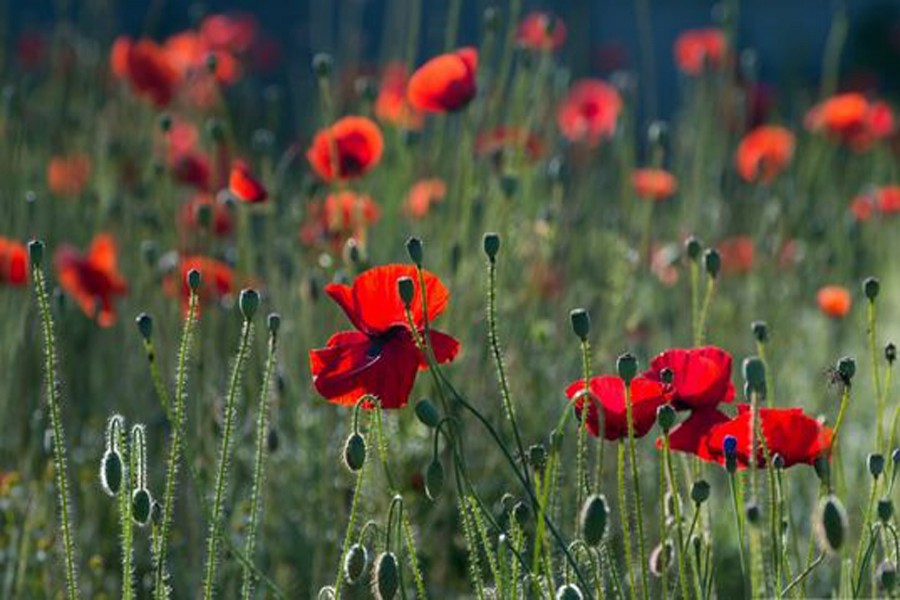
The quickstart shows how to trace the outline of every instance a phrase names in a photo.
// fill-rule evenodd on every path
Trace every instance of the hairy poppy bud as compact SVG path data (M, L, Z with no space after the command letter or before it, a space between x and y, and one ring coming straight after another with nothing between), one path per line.
M195 269L190 269L187 275L187 281L188 285L191 290L196 291L200 287L202 278L199 270Z
M672 406L668 404L663 404L657 408L657 421L661 429L664 433L668 433L675 423L676 417L676 412Z
M399 569L396 557L392 552L383 552L376 560L373 569L374 569L373 586L372 592L377 600L392 600L396 595L399 585Z
M583 504L579 517L579 525L582 538L589 546L596 546L601 543L605 534L608 520L609 508L605 498L602 494L595 494L588 497Z
M837 364L837 371L844 383L849 385L856 372L856 364L854 359L850 357L842 357Z
M900 465L900 448L896 448L892 451L891 455L891 459L894 466L896 468L899 463Z
M870 453L867 458L867 464L869 472L874 478L878 478L883 473L885 464L885 460L883 455L879 453Z
M267 318L267 327L270 333L274 335L278 332L281 322L281 316L277 313L270 313Z
M880 290L880 282L877 278L873 277L869 277L864 280L863 285L863 290L866 297L869 301L874 301L878 295Z
M425 486L426 494L430 500L435 501L440 494L444 484L444 470L440 461L434 458L427 468L425 478Z
M892 561L885 559L878 567L876 570L876 578L880 586L889 593L891 597L897 582L897 570L896 566Z
M637 360L632 353L624 353L618 357L616 365L619 377L624 381L626 385L630 385L631 382L637 374Z
M775 453L771 460L773 468L780 470L785 467L785 460L782 454L778 453Z
M363 467L366 457L366 445L365 440L361 434L354 432L347 439L344 450L344 462L348 469L353 472L357 472Z
M110 448L105 452L101 461L100 478L102 488L106 494L112 497L116 496L121 488L123 477L123 462L121 456L117 450Z
M491 262L493 262L500 248L500 242L501 242L499 234L492 232L487 232L483 238L483 246L485 254L486 254Z
M664 572L668 570L673 563L674 557L674 546L667 540L657 545L652 551L648 560L650 572L657 577L661 577Z
M241 312L246 320L251 320L255 314L259 305L260 299L259 293L256 290L249 288L241 290L239 298L239 307Z
M533 444L528 451L528 461L534 470L540 472L546 467L547 459L547 452L545 447L541 444Z
M153 329L153 319L148 313L140 313L136 319L136 324L140 333L145 340L149 341L152 335Z
M31 265L36 268L41 266L43 260L45 245L41 240L31 240L28 244L28 252Z
M528 522L529 511L527 507L523 501L517 501L512 510L512 515L516 522L520 527L524 526Z
M319 591L317 595L317 600L335 600L335 591L333 586L323 586Z
M749 502L746 507L746 514L747 520L750 524L754 525L758 524L761 516L760 506L754 502Z
M368 550L363 545L356 543L349 548L344 560L343 570L346 581L352 585L358 581L368 566L369 560Z
M440 415L432 402L427 399L420 399L415 406L415 414L421 423L430 428L436 428L440 421Z
M761 359L754 356L746 358L743 362L743 375L746 382L750 387L751 391L764 392L766 387L765 376L765 366Z
M591 325L590 315L584 308L577 308L570 311L570 319L572 328L574 332L582 341L586 341L590 333Z
M414 283L411 277L405 276L397 279L398 292L401 299L407 308L411 306L415 293Z
M664 367L660 372L660 379L662 383L669 384L673 383L674 377L674 373L670 367Z
M716 249L710 248L704 254L704 263L705 269L710 278L715 278L718 276L721 266L721 257L719 253Z
M556 600L583 600L583 595L580 589L577 585L570 583L562 585L558 588L555 596Z
M134 491L132 497L132 516L136 524L143 527L149 523L151 514L152 504L152 498L149 492L146 488L139 488Z
M701 255L703 249L702 244L699 239L694 236L690 236L685 243L685 249L688 256L694 262L698 261Z
M815 459L813 465L816 473L823 485L828 486L830 481L830 464L828 458L825 456L820 456Z
M666 492L664 498L666 515L674 518L676 513L680 513L683 507L681 497L679 494L675 494L671 492Z
M822 499L819 505L815 524L818 542L821 548L832 553L838 552L845 541L848 525L846 512L840 500L835 495L828 495Z
M768 327L765 321L758 320L753 322L751 326L754 338L761 343L766 343L768 340Z
M323 78L330 76L333 68L333 59L328 53L316 53L312 60L312 67L316 77Z
M701 479L693 483L691 489L691 497L694 503L698 505L702 504L709 498L711 489L709 483L706 481Z
M410 259L413 263L419 267L421 267L423 263L423 245L422 240L417 237L410 237L406 243L406 249Z
M891 366L896 360L897 358L897 346L893 343L888 343L885 347L884 351L885 359Z
M888 498L878 500L877 507L877 514L879 519L884 523L886 523L890 521L893 515L893 502Z

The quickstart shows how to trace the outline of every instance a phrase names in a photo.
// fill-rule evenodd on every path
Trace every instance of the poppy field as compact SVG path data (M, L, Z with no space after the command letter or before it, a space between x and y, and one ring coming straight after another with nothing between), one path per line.
M555 599L869 598L899 595L900 528L893 505L900 466L900 386L894 381L900 321L900 134L897 79L859 76L848 60L856 31L844 2L827 8L829 24L817 70L786 81L768 78L770 55L754 52L739 23L753 5L729 0L670 40L649 38L657 2L634 0L641 46L663 43L676 85L660 85L649 53L632 57L612 44L596 51L580 33L576 10L557 15L552 3L389 0L376 53L350 52L368 15L365 2L334 2L339 47L296 53L253 12L183 9L184 25L125 29L108 18L104 2L62 3L53 24L7 32L0 104L0 598Z

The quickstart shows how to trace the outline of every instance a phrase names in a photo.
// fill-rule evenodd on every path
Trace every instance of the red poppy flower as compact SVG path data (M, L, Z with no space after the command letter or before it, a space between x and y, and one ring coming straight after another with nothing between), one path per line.
M669 442L671 450L694 454L705 460L712 460L706 444L711 429L715 426L730 421L729 417L715 408L702 408L692 411L687 419L674 427L669 433ZM657 439L657 447L662 447L662 439Z
M13 286L24 286L27 282L28 274L28 258L27 251L24 245L17 241L0 236L0 284L5 284Z
M232 165L229 180L229 191L238 199L245 203L254 204L265 202L268 197L268 192L261 182L253 176L248 165L244 161L236 160Z
M828 455L831 449L833 430L807 415L799 408L759 408L759 416L761 429L770 457L779 454L784 460L785 468L797 464L813 464L817 458ZM705 438L705 451L698 455L710 461L725 463L723 444L726 436L732 435L737 439L736 456L738 468L747 468L751 460L750 440L751 416L750 405L740 404L738 408L738 415L726 422L713 426ZM756 466L760 468L766 467L764 452L761 443L756 450Z
M406 96L406 91L408 75L406 67L401 63L391 63L385 67L380 82L378 95L376 99L374 109L376 117L383 122L391 123L404 129L417 130L422 127L424 120L423 115L411 106Z
M729 403L733 401L735 394L734 386L731 381L732 357L727 351L715 346L706 346L690 349L670 349L656 356L650 363L650 367L642 376L655 381L662 381L662 370L668 369L672 372L673 404L678 409L698 409L715 406L721 402Z
M777 126L760 126L748 133L738 145L735 161L738 172L745 181L769 183L788 166L793 156L795 144L794 135L787 129Z
M319 131L314 138L312 144L307 152L307 159L319 177L327 182L361 177L379 163L383 150L383 137L377 125L366 117L348 116L338 120L330 127Z
M446 194L446 185L443 180L436 178L422 179L413 184L405 200L403 207L403 212L408 216L415 219L420 219L425 217L428 213L432 204L442 201Z
M632 185L637 195L641 198L660 202L672 196L677 190L678 186L677 179L670 173L664 169L654 168L642 168L635 170L632 174Z
M47 44L45 37L40 31L30 30L20 34L16 41L15 53L18 63L25 69L31 70L37 68L43 61L46 55Z
M828 285L821 288L817 294L817 303L822 313L826 316L837 319L845 317L850 311L852 307L852 297L850 292L847 288L837 285Z
M870 220L876 211L877 208L874 200L871 194L863 194L854 198L850 206L850 210L856 220L861 222L865 222Z
M182 257L177 271L178 279L173 276L168 277L164 283L165 291L171 295L176 295L180 297L183 311L187 313L190 297L190 289L187 282L187 275L192 270L200 271L202 284L198 291L200 304L207 304L224 298L232 294L235 289L235 273L228 265L220 261L203 256L194 255Z
M525 16L519 25L516 36L517 42L526 47L542 51L549 51L557 49L563 45L567 36L567 30L563 20L547 12L535 11Z
M86 255L82 255L76 248L69 246L62 246L55 252L54 261L60 285L66 293L73 297L85 314L91 318L95 318L100 326L105 327L111 326L115 322L116 314L113 302L115 297L125 294L128 288L127 283L118 271L117 264L117 250L115 242L111 235L102 233L94 237Z
M223 50L240 54L249 50L255 39L258 31L258 23L252 15L242 13L238 14L215 14L205 17L200 24L199 34L204 43L213 49Z
M664 286L671 287L676 285L679 279L679 275L678 264L680 256L679 246L675 244L653 244L651 248L651 258L650 265L651 271Z
M522 151L529 161L536 161L542 156L545 150L545 144L539 137L525 129L498 127L491 130L479 133L476 138L475 145L476 155L493 157L497 163L502 162L503 152L507 149Z
M424 276L428 306L423 309L416 267L404 265L385 265L368 270L356 278L352 285L329 284L324 291L341 307L356 330L339 332L329 339L325 348L310 350L309 355L313 381L317 391L331 403L353 405L366 393L378 398L383 408L401 408L406 405L418 370L427 368L426 358L417 348L406 319L404 306L397 290L397 282L402 276L413 279L415 291L411 308L414 324L422 337L425 313L430 323L445 310L450 295L439 279L427 271ZM459 342L449 335L430 329L430 341L438 363L446 363L454 359L459 349Z
M573 382L566 389L566 394L570 401L575 402L575 410L580 422L585 400L590 400L585 426L588 432L595 437L600 437L600 427L598 405L603 411L604 438L611 441L626 437L628 427L624 381L617 376L605 375L591 378L589 388L589 394L584 394L584 379ZM643 437L655 424L657 408L670 400L670 394L662 383L642 377L636 377L631 382L631 398L634 433L635 437Z
M166 52L154 41L147 39L133 41L126 37L120 37L114 43L110 57L111 69L114 75L127 80L135 93L148 99L160 108L170 103L176 92L181 78L178 72L170 62Z
M718 68L722 66L726 50L726 41L724 33L721 29L709 28L688 30L679 35L674 46L674 52L676 65L683 73L693 76L700 75L706 67Z
M60 196L72 197L80 195L86 186L91 175L91 162L88 156L83 154L74 154L66 156L57 156L51 159L47 167L47 184L51 193Z
M726 239L720 242L717 248L720 254L723 273L739 275L749 273L753 266L755 258L755 245L753 240L750 236L744 235L738 235Z
M885 214L893 214L900 213L900 186L896 185L880 187L877 192L877 206L880 213Z
M417 69L410 78L407 85L407 99L413 108L426 112L438 113L455 112L465 107L476 95L476 79L478 64L478 54L476 48L466 47L451 53L440 55L431 59Z
M887 215L900 213L900 185L890 185L873 189L864 194L856 197L851 204L850 209L854 216L859 221L868 221L876 214Z
M615 132L619 115L623 104L619 92L612 86L603 81L594 79L584 79L575 83L562 103L557 114L557 123L564 136L572 142L585 142L590 146L596 146L600 141L611 138Z
M805 125L810 131L823 133L836 140L846 144L856 151L865 151L877 141L890 135L894 129L894 118L890 107L882 102L871 102L860 93L847 93L831 97L810 109L805 118Z
M211 214L211 232L218 237L226 237L232 233L234 225L231 213L225 205L215 199L211 193L202 192L197 194L182 206L180 213L180 222L186 229L191 230L199 229L200 225L198 218L198 214L202 207L207 207Z
M310 204L308 208L308 216L300 232L301 241L308 247L323 242L335 252L339 251L348 239L357 239L362 238L366 230L380 218L381 210L379 206L370 196L356 193L350 190L342 190L328 195L324 201Z

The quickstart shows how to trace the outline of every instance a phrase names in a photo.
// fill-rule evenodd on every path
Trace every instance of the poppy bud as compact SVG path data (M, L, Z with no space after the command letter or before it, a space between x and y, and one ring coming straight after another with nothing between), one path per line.
M430 500L435 501L440 494L444 484L444 470L440 461L434 458L427 468L425 479L425 486L426 494Z
M699 258L702 252L702 244L698 238L692 236L687 239L685 243L685 247L687 255L692 261L696 262Z
M848 526L846 512L840 500L835 495L828 495L820 501L816 524L816 531L819 544L822 549L834 553L839 551L845 540Z
M668 433L674 424L676 419L676 413L673 407L667 403L662 405L657 408L657 422L664 433Z
M546 467L547 459L547 453L545 447L541 444L535 444L530 447L528 453L529 463L535 471L541 472Z
M399 295L406 308L410 307L414 297L415 293L414 283L411 277L405 276L398 278L397 283Z
M151 521L156 525L160 525L162 518L162 504L154 499L151 506Z
M884 351L885 359L890 366L896 361L897 355L897 349L895 343L888 343L885 347Z
M392 552L384 552L375 560L374 569L373 594L377 600L392 600L396 595L399 585L399 569L396 557Z
M619 377L624 381L626 385L630 385L631 382L637 374L637 360L632 353L624 353L618 357L616 365Z
M320 589L317 595L317 600L335 600L335 591L333 586L325 586Z
M752 323L752 331L755 339L760 343L766 343L768 340L768 327L766 321L757 320Z
M436 428L440 421L440 415L432 402L427 399L420 399L415 406L415 414L421 423L430 428Z
M743 375L745 380L750 387L751 391L764 392L766 387L765 376L765 366L760 358L753 356L745 359L743 363Z
M665 121L659 120L655 120L648 125L647 132L647 137L648 143L652 146L662 146L666 145L669 137L669 126Z
M528 520L529 512L527 507L521 500L514 505L512 512L513 517L518 525L522 527L526 524Z
M152 505L152 498L149 492L146 488L140 488L135 490L132 496L132 516L136 524L142 527L147 525L150 520Z
M883 455L879 453L870 453L867 458L867 464L870 474L876 479L884 472L885 460Z
M785 460L782 454L776 452L772 458L772 465L774 469L780 470L785 467Z
M253 318L259 305L260 299L259 293L255 290L251 288L247 288L240 291L239 302L239 306L240 310L243 315L245 320L249 321Z
M487 8L486 8L483 14L483 22L485 30L491 32L495 32L498 30L500 23L500 12L496 7L492 6Z
M267 326L268 330L272 335L276 335L280 327L281 321L281 316L277 313L270 313L267 318Z
M316 53L312 60L312 67L316 77L323 78L330 76L333 66L333 59L328 53Z
M188 285L191 290L196 291L200 287L202 278L199 270L195 269L191 269L188 273L186 278Z
M28 245L28 250L30 262L33 268L36 268L41 266L44 254L45 244L40 240L31 240Z
M837 364L837 369L838 373L845 384L849 385L856 372L856 364L854 359L850 357L842 357Z
M680 513L683 507L680 495L671 492L667 492L664 497L665 503L666 514L673 517L678 512Z
M869 277L864 280L863 285L863 290L866 297L869 301L874 301L878 295L880 290L880 282L877 278L873 277Z
M886 523L890 521L893 515L893 502L888 498L878 500L877 507L877 514L879 519L884 523Z
M105 452L101 461L100 478L102 488L106 494L112 497L116 496L120 490L123 478L123 464L122 459L118 451L111 447Z
M652 551L648 561L651 574L657 577L661 577L664 572L668 570L673 563L674 555L674 547L668 540L657 545Z
M421 267L423 263L423 244L420 238L414 237L410 237L406 243L407 252L411 260L416 266Z
M664 367L660 372L660 379L662 383L669 384L673 383L674 377L674 373L670 367Z
M352 585L358 581L368 566L369 560L368 552L364 545L356 543L349 548L344 560L344 575L347 582Z
M509 512L513 510L514 506L517 501L515 496L507 491L501 496L500 503L502 506L504 511Z
M510 174L503 174L500 179L500 184L501 190L506 198L512 198L517 192L519 185L519 180L517 176Z
M483 238L483 246L485 254L486 254L491 262L493 262L500 248L500 235L494 232L487 232Z
M761 516L761 512L759 506L755 502L751 502L747 504L745 512L748 522L754 525L758 524L759 520Z
M828 486L830 481L830 464L826 456L818 456L813 463L814 469L822 484Z
M895 468L896 468L899 463L900 465L900 448L896 448L892 451L891 458L892 462Z
M366 457L366 445L365 440L361 434L354 432L347 439L344 450L344 462L348 469L353 472L357 472L363 467Z
M579 526L582 539L590 546L597 546L602 542L607 526L609 512L609 508L605 498L602 494L593 494L586 499L579 516Z
M709 248L704 254L704 264L707 274L714 279L718 276L721 266L721 257L718 251L713 248Z
M274 453L278 450L280 442L277 430L273 427L268 430L267 441L267 446L270 453Z
M145 340L149 341L152 335L153 327L153 319L148 313L140 313L136 319L136 324L140 333Z
M702 479L693 483L691 489L691 498L695 504L699 505L705 502L710 497L710 486L708 482Z
M583 595L580 589L577 585L570 583L563 585L558 588L555 596L556 600L583 600Z
M892 593L896 585L897 579L897 570L895 564L886 558L878 567L876 570L876 577L880 586L889 593L889 597L893 595Z
M586 341L590 333L591 325L590 315L584 308L577 308L570 311L570 319L572 328L574 332L582 341Z

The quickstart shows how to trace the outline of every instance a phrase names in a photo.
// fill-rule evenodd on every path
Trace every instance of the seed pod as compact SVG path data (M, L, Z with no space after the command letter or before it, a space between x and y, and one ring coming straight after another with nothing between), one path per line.
M768 327L766 321L754 321L751 326L754 337L758 342L762 343L766 343L768 340Z
M602 494L595 494L588 497L584 503L579 518L580 533L585 542L590 546L597 546L603 539L606 530L609 512L608 505L605 498Z
M704 264L707 274L714 279L718 276L721 266L721 257L718 251L710 247L704 254Z
M378 556L374 565L373 587L372 592L377 600L392 600L396 595L399 585L399 571L396 556L391 552L385 552Z
M694 236L690 236L685 243L686 253L691 260L695 262L699 259L703 249L702 244L699 239Z
M409 307L413 301L415 293L415 287L411 277L404 276L397 279L397 284L398 292L401 299L405 306Z
M837 364L837 370L843 382L847 385L849 385L856 372L856 364L854 359L850 357L842 357Z
M35 268L40 267L42 264L45 246L41 240L31 240L28 244L28 252L31 265Z
M818 508L815 527L820 549L834 554L840 550L846 538L848 525L846 512L840 500L835 495L828 495L821 500Z
M883 455L879 453L870 453L867 458L867 466L870 473L876 479L884 472L885 460Z
M432 402L427 399L420 399L415 406L415 414L421 423L430 428L436 428L440 422L440 415Z
M671 368L667 367L660 370L660 382L667 384L671 384L674 379L674 373Z
M876 571L876 578L880 586L891 596L897 582L897 571L896 566L891 560L884 560L878 567Z
M246 321L247 320L251 320L255 314L259 305L260 299L259 293L256 290L249 288L241 290L239 298L239 304L240 310Z
M624 353L618 357L616 365L619 376L628 386L637 374L637 360L632 353Z
M444 483L444 470L440 460L434 459L429 465L426 470L425 483L426 494L430 500L434 501L441 493Z
M152 335L153 329L153 319L148 313L141 313L136 319L136 324L140 333L145 340L149 341Z
M582 341L586 341L590 333L591 325L590 315L584 308L575 308L570 313L570 320L573 331Z
M648 561L651 574L657 577L661 577L672 565L674 561L674 547L668 540L663 543L658 544L651 553Z
M412 262L419 267L421 267L423 263L423 244L420 238L414 237L410 237L406 243L407 252Z
M708 482L702 479L693 483L691 490L691 498L695 504L699 505L705 502L710 497L710 486Z
M349 549L345 557L344 564L344 575L347 582L352 585L356 583L365 571L369 563L369 556L366 547L358 543L352 545Z
M135 490L132 496L132 516L136 524L142 527L147 525L150 520L152 508L152 498L148 490L144 488L140 488Z
M885 498L878 501L877 506L877 514L879 519L885 524L889 522L893 515L893 503L889 498Z
M366 444L365 440L361 434L355 432L347 438L344 450L344 462L348 469L353 472L357 472L363 467L366 457Z
M112 497L116 496L120 490L123 478L123 463L119 452L114 449L109 449L105 452L101 461L100 478L102 487L105 493Z
M487 232L483 238L483 245L484 251L490 261L493 262L500 248L500 235L494 232Z
M188 285L191 290L196 291L200 287L202 278L199 270L195 269L191 269L188 273L186 278Z
M556 594L556 600L583 600L583 595L580 589L577 585L570 583L558 587Z
M878 279L874 277L869 277L864 280L863 285L863 290L866 297L869 301L874 301L878 295L880 290L880 283Z
M676 417L676 413L673 407L668 404L664 404L657 408L657 421L661 429L664 433L668 433L675 423Z

